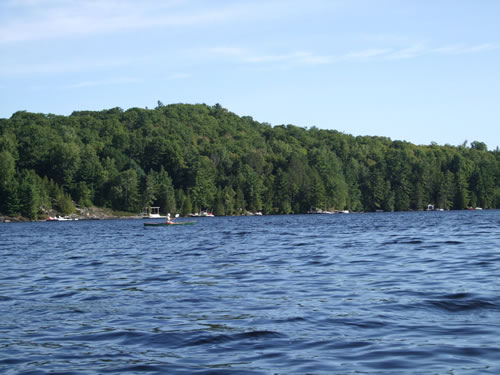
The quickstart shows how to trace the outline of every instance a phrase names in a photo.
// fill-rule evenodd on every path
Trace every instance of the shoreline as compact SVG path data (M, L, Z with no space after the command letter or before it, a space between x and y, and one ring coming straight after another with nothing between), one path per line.
M141 218L141 215L125 214L119 214L110 209L97 207L90 207L81 209L77 208L77 213L67 215L63 215L55 211L48 211L35 220L32 220L22 216L11 217L7 216L0 216L0 223L25 222L35 222L52 221L48 219L51 217L62 217L68 219L68 221L100 220L117 219L134 219ZM57 221L59 220L52 220Z
M62 216L65 220L49 220L49 217L61 217L61 215L57 213L53 213L49 215L46 214L35 220L31 220L25 217L20 216L14 217L4 216L0 216L0 223L42 222L49 221L77 221L100 220L122 219L126 220L131 219L151 219L138 214L126 214L122 212L116 212L106 208L92 207L93 208L78 209L79 213ZM372 213L377 214L384 213L407 212L438 212L441 210L412 210L408 211L384 211L362 212L349 212L349 214L355 214ZM494 209L485 209L479 208L475 209L469 208L470 209L458 210L446 210L443 212L458 211L485 211L496 210ZM323 215L327 213L313 213L309 212L303 214L314 215ZM254 214L247 214L245 215L228 215L231 216L257 216ZM340 212L330 213L331 214L337 215L344 213ZM188 216L180 216L183 217L190 217Z

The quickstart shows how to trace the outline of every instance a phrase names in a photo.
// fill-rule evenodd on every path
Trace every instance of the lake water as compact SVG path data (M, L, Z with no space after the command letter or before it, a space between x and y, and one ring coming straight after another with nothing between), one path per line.
M143 227L143 220L14 223L0 224L0 374L377 374L500 374L500 210L484 211L391 213L201 218L193 226Z

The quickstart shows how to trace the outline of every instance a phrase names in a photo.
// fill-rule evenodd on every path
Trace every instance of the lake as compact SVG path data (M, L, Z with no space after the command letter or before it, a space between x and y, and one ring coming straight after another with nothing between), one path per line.
M143 227L144 220L116 220L19 223L0 223L0 374L420 374L500 374L500 211L467 211L198 218L195 226Z

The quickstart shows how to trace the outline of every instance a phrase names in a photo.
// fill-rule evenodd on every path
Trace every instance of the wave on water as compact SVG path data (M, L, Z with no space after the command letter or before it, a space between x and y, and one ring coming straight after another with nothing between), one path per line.
M340 374L344 375L365 374L500 374L500 297L498 290L500 235L500 211L482 211L480 215L467 212L423 212L335 215L302 215L254 217L218 217L180 228L157 228L145 230L142 220L81 221L50 225L46 223L0 224L0 256L3 261L0 276L0 373L8 375L21 374L248 374Z
M450 294L441 296L438 298L427 300L426 304L435 308L449 312L462 312L474 310L498 310L499 306L495 303L479 297L471 293L457 293L455 294Z

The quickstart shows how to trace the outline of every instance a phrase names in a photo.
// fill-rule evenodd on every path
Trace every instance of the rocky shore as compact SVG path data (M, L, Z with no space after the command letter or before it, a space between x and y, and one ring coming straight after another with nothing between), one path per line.
M69 215L63 215L53 210L49 210L44 214L39 216L38 220L31 220L21 216L13 217L4 216L0 216L0 222L8 223L11 222L20 222L41 221L45 221L51 217L59 217L63 216L68 219L75 220L96 220L115 219L119 218L124 219L132 219L141 217L136 215L128 215L118 214L114 212L110 209L97 207L90 207L88 208L77 208L77 212Z

